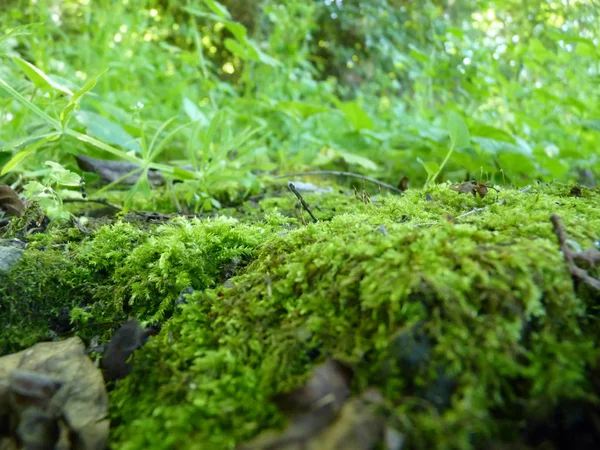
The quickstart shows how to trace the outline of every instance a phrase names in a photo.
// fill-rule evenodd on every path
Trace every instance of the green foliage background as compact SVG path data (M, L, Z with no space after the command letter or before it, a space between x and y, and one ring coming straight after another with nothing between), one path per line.
M598 5L587 1L556 2L488 1L313 0L261 1L76 0L8 0L0 13L3 34L27 24L35 24L1 41L0 88L0 166L18 155L24 159L0 180L11 183L17 176L40 177L52 169L39 169L47 159L75 168L73 154L137 161L143 169L162 168L167 176L185 178L177 192L197 209L209 209L260 189L261 174L319 168L352 171L372 175L393 183L406 175L417 185L431 177L451 147L445 119L452 110L463 117L471 133L470 144L454 150L436 181L471 178L516 184L537 180L590 181L600 170L599 146L600 134L600 70ZM164 164L193 164L193 171L175 173ZM48 79L35 79L24 61L35 65ZM149 193L144 176L131 193Z

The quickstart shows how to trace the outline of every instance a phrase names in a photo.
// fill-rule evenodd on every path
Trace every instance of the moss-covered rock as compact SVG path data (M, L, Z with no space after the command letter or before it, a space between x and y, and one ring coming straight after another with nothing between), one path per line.
M84 305L91 322L114 320L127 314L162 323L162 331L136 354L133 373L111 392L114 448L233 448L266 428L283 425L283 419L269 399L302 383L315 365L332 356L353 364L356 374L352 388L357 392L376 385L390 404L394 425L409 437L408 448L485 448L490 442L523 441L532 424L544 422L560 405L573 404L579 409L596 404L598 392L590 373L599 369L598 292L573 281L551 228L550 214L560 214L573 245L588 248L597 244L600 227L600 190L583 189L580 197L570 197L566 185L538 186L526 192L506 191L482 199L456 193L443 184L426 192L410 191L400 197L374 196L369 204L345 193L305 195L320 222L311 224L291 196L264 199L240 213L240 219L173 220L169 224L143 231L126 222L104 227L78 244L55 250L47 264L51 273L72 281L52 286L73 293L84 284L92 295ZM41 297L34 289L36 274L29 289L7 291L15 305ZM28 249L20 265L22 271L35 261L33 249ZM195 291L177 308L178 295L189 286ZM14 269L6 276L13 287L18 285L19 269ZM598 267L590 272L598 278Z
M401 198L383 198L353 214L343 214L272 237L258 249L254 261L226 287L195 294L137 359L134 373L113 392L116 446L120 448L231 448L265 428L283 423L268 397L298 385L315 364L332 355L355 364L357 375L354 390L376 385L394 406L395 418L409 438L410 448L480 448L488 441L521 439L527 420L541 420L558 404L568 401L596 402L596 395L590 377L599 355L597 317L588 313L598 301L597 293L575 290L548 219L551 213L562 214L571 237L585 247L593 245L600 227L598 192L588 192L584 198L571 198L537 189L530 192L502 194L506 201L456 221L446 219L486 202L433 188L429 202L423 193L413 192Z

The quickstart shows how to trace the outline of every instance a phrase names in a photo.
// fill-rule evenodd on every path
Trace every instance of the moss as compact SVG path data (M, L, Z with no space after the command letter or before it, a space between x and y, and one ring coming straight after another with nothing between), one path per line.
M268 427L282 424L282 419L268 400L271 395L299 385L315 364L332 355L354 363L357 371L356 392L370 385L378 386L394 406L395 418L409 436L411 448L475 448L491 439L518 439L525 414L533 414L540 404L553 405L569 399L595 401L589 373L600 353L595 344L599 336L597 317L589 315L589 306L599 298L578 296L559 250L548 219L551 213L561 213L572 237L585 247L597 238L600 221L597 192L581 199L548 195L543 187L526 193L503 192L504 204L492 204L495 198L478 199L448 191L444 185L430 190L432 201L427 201L423 192L413 192L400 198L381 198L373 205L361 206L362 213L336 215L331 219L273 235L260 247L253 262L227 286L196 294L137 357L134 372L112 393L115 448L231 448ZM454 223L443 218L487 205L491 207ZM407 342L419 342L416 357Z
M84 237L79 233L75 240L70 239L72 229L56 229L45 234L31 235L29 245L21 262L0 278L0 318L6 327L0 348L1 353L17 351L37 341L56 337L52 322L63 308L69 308L75 315L70 319L81 327L91 325L79 333L86 340L98 333L105 337L111 326L131 315L143 321L156 322L169 317L173 311L176 298L186 288L201 290L213 286L249 261L252 251L263 242L272 231L280 228L288 221L273 216L259 225L244 225L231 218L199 220L174 219L168 224L143 229L132 223L120 222L100 228L90 236Z
M291 194L280 190L273 196L224 211L238 218L180 219L158 226L119 222L99 228L85 238L71 229L28 238L31 243L19 265L0 280L1 319L11 332L2 334L6 349L16 350L48 335L48 318L67 305L76 324L118 322L129 314L143 321L161 321L163 330L135 356L134 372L111 393L114 448L231 448L271 426L282 426L284 421L268 398L273 394L302 384L314 365L332 356L354 363L357 373L353 387L356 392L377 385L394 407L394 420L409 437L410 448L478 448L487 441L519 439L525 417L535 417L566 401L596 401L590 375L600 359L597 292L573 284L548 220L552 212L561 215L572 243L586 249L598 241L600 226L600 189L582 189L581 197L571 197L568 185L536 186L525 193L507 190L481 199L456 193L444 185L399 196L374 195L367 204L346 193L304 195L320 222L311 224ZM189 286L195 290L185 305L176 306L178 295ZM85 338L109 334L90 327L77 332ZM478 212L456 219L476 207Z
M61 250L30 248L25 251L21 260L7 273L0 272L0 325L2 329L0 336L0 355L23 349L43 340L47 340L56 336L52 323L61 309L83 301L90 293L77 281L86 278L86 269L79 267Z

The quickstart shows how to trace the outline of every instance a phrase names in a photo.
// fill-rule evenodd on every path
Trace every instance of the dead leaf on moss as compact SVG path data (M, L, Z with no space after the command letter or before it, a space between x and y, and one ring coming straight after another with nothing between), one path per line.
M137 320L133 319L125 323L116 331L108 345L101 361L101 366L104 371L104 377L106 381L110 381L123 378L131 372L133 362L130 358L134 351L142 347L146 342L149 336L155 333L153 329L147 330L141 327Z
M339 411L350 393L349 384L353 376L352 369L348 366L336 360L330 359L315 370L312 376L305 385L285 394L276 395L272 400L286 416L291 417L325 409L332 418Z
M106 418L108 411L108 398L101 373L86 355L84 345L78 337L59 342L39 343L26 350L0 358L0 423L7 424L1 429L0 442L3 448L17 448L17 441L25 448L35 448L42 449L53 448L84 450L105 448L108 436L109 422Z
M14 216L18 217L21 216L26 206L25 203L13 189L8 185L4 184L0 184L0 209L8 216Z
M359 397L350 398L346 401L333 421L327 420L324 424L320 419L327 419L316 410L313 417L301 416L291 421L290 425L281 433L268 432L248 443L241 446L238 450L371 450L381 441L384 435L385 425L384 420L377 410L383 401L381 394L372 388ZM321 426L315 426L318 422Z
M287 394L275 396L274 400L281 410L290 420L289 426L281 432L268 432L239 447L239 450L367 450L375 448L376 444L384 437L385 422L376 409L384 402L381 394L375 389L367 390L362 396L348 399L349 385L352 375L350 368L336 360L330 360L316 369L306 385Z
M475 198L477 194L483 199L488 193L488 186L483 183L479 183L475 182L465 181L465 182L454 184L449 187L450 189L455 191L459 193L471 193Z
M403 177L402 177L398 184L397 188L401 191L403 192L409 189L409 178L405 176Z

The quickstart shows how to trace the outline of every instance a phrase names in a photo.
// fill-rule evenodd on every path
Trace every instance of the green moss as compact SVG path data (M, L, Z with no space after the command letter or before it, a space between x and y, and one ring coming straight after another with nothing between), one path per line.
M411 448L475 448L490 439L516 439L522 427L523 410L532 414L541 404L552 405L568 399L594 401L589 371L600 354L595 345L599 336L597 317L588 314L597 297L578 296L548 221L551 212L562 215L570 236L586 248L593 244L600 226L597 194L576 198L548 195L542 187L526 193L502 192L503 204L492 204L495 198L476 199L451 192L444 185L430 190L431 202L420 192L376 200L375 204L361 206L362 213L336 215L331 219L273 235L260 247L254 261L228 286L196 294L137 357L134 372L112 393L115 448L231 448L268 427L283 423L268 397L300 384L315 364L332 355L354 363L358 374L353 387L357 392L370 385L378 386L395 407L396 419L409 436ZM445 219L485 205L491 206L454 223ZM420 342L419 357L407 342Z
M561 216L573 245L588 249L600 238L600 190L583 189L580 197L570 197L567 185L538 186L523 193L512 191L493 192L483 199L456 193L443 185L398 196L374 195L367 204L346 193L304 195L320 222L313 224L288 192L227 211L239 218L177 219L160 226L120 222L99 228L86 237L73 229L55 229L45 235L32 235L23 260L0 280L3 352L16 350L52 336L47 323L61 307L71 307L71 318L79 327L108 322L108 328L83 328L77 332L87 340L98 333L106 340L112 325L131 315L143 321L162 323L162 332L136 355L134 370L112 394L113 435L115 448L231 448L271 426L283 426L283 420L268 397L301 384L314 365L331 356L354 363L357 373L353 387L356 392L377 385L394 407L395 420L413 448L477 448L489 440L518 438L524 416L533 417L566 400L595 401L589 374L599 359L598 294L582 286L575 288L548 219L553 212ZM175 301L186 287L195 291L178 310ZM475 207L482 209L461 218Z
M223 218L200 220L176 219L165 225L143 230L131 223L121 222L102 227L88 237L77 236L77 240L68 240L72 234L69 229L56 230L45 234L32 235L22 261L8 273L0 275L0 318L6 326L0 348L3 353L19 350L37 341L54 337L51 324L61 308L76 308L77 316L71 319L80 326L93 325L79 333L86 340L97 334L106 335L111 326L131 315L143 321L155 322L171 316L176 298L186 288L201 290L214 285L248 262L254 249L262 243L270 233L281 228L287 221L274 216L257 225L239 224L235 219ZM98 329L97 324L106 324Z
M58 250L32 247L26 250L21 260L7 273L0 272L0 325L2 329L0 336L0 354L4 354L28 347L42 340L46 340L56 336L52 329L52 320L56 317L61 308L68 307L83 301L91 293L78 281L86 279L86 269L77 266L66 254L64 250Z

